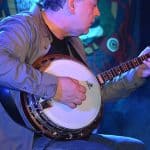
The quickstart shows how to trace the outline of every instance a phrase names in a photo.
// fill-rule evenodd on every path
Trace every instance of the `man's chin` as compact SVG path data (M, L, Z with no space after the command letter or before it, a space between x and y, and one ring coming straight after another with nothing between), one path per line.
M78 32L77 34L77 32L71 35L74 36L79 36L87 34L89 32L89 28L87 29L83 31L83 30Z
M89 32L89 28L88 28L84 30L83 34L87 34Z

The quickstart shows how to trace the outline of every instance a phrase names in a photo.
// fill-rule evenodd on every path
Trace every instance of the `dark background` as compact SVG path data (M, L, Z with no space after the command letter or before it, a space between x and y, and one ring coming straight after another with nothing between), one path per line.
M104 105L104 114L101 123L100 123L98 133L112 134L126 136L134 137L139 139L143 141L145 144L148 150L150 150L150 80L148 79L146 83L141 87L131 94L128 98L122 99L120 101L116 102L109 103ZM125 50L120 53L115 55L116 56L122 55L121 56L123 57L116 57L114 61L118 63L123 61L126 59L131 58L135 56L140 53L140 51L150 44L150 10L149 5L150 7L150 1L145 1L147 0L141 1L136 1L132 0L132 9L128 12L129 17L128 19L130 20L126 26L128 30L127 34L123 34L120 36L123 36L123 40L123 46L125 46ZM107 58L111 58L109 62L111 65L113 61L111 56L107 54ZM122 58L118 61L115 60L119 58ZM125 40L128 43L124 44ZM131 37L132 41L132 43L130 39ZM131 49L134 47L136 49ZM130 38L127 37L130 36Z

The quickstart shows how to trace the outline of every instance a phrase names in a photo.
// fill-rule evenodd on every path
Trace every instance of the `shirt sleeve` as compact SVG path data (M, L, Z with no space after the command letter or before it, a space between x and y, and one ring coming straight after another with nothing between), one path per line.
M122 74L123 75L118 76L111 81L107 82L106 84L102 86L101 95L102 95L102 99L104 102L117 100L128 96L139 87L143 85L145 81L145 79L143 78L138 77L136 73L135 69L131 69L131 70L127 72Z
M39 96L43 98L48 99L54 96L56 91L57 85L57 77L51 74L43 72L43 73L38 70L34 68L33 68L31 64L29 64L27 60L32 56L31 52L30 51L31 56L29 56L29 52L31 49L31 42L35 42L33 41L37 37L33 37L32 31L29 25L24 21L21 22L20 20L16 18L17 19L9 19L6 21L2 21L2 23L0 23L0 85L3 86L14 89L23 91Z

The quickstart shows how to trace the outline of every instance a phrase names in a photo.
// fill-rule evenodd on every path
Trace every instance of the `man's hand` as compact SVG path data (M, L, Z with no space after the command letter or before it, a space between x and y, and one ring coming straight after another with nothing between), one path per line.
M144 59L143 64L136 68L137 70L137 75L140 77L144 77L145 78L150 76L150 58L149 58L145 60ZM150 53L150 47L146 47L141 53L140 56L145 54Z
M56 94L54 98L55 99L67 105L72 108L76 108L76 106L82 104L82 100L83 102L86 98L86 88L79 83L80 82L76 80L68 77L58 77L58 84Z

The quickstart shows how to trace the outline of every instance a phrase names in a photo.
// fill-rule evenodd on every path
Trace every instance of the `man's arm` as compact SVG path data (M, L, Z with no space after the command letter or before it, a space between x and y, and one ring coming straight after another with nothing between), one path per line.
M32 54L33 50L31 44L32 46L32 42L35 42L33 37L35 33L31 29L32 27L28 24L27 20L18 17L18 18L9 19L6 21L0 23L0 86L4 86L18 90L20 90L40 96L44 98L49 98L54 96L56 91L57 85L57 77L46 73L43 73L36 69L32 67L32 65L27 61L33 56L28 56L29 52Z
M135 91L138 87L142 86L146 80L146 78L150 76L150 59L146 59L148 60L143 61L143 64L119 76L118 76L111 81L107 82L102 88L102 97L103 101L117 100L128 96L131 92ZM150 52L150 47L147 47L141 52L140 56L142 55Z

